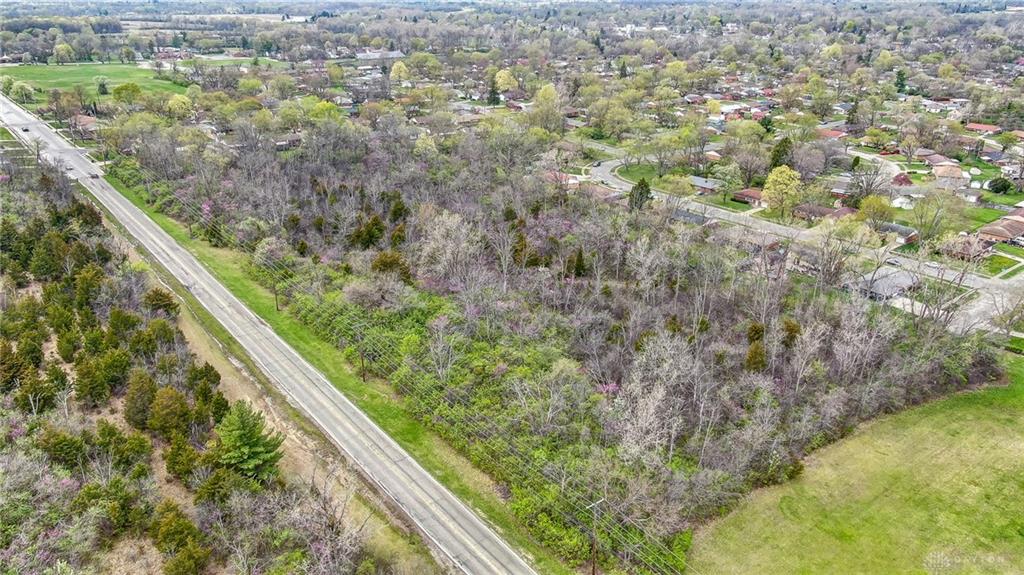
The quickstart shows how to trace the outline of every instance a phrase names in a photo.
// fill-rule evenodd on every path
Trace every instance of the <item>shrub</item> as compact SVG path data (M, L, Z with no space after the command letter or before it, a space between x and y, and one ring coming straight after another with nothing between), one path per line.
M137 369L132 371L129 379L124 408L124 417L129 424L138 429L146 429L157 390L157 385L150 375L145 370Z
M161 387L156 392L150 411L150 415L147 421L147 427L166 440L170 440L176 433L185 434L191 419L191 411L184 395L180 392L170 387Z
M766 350L763 341L757 340L751 343L748 349L744 366L749 371L763 371L767 366Z
M173 501L165 499L157 506L150 531L156 548L164 553L174 553L186 547L190 540L194 542L202 542L202 534L195 525L181 510Z
M84 461L86 453L86 442L81 436L70 434L48 425L39 436L36 442L37 446L48 456L51 461L68 469L75 469Z
M209 560L211 553L210 549L193 540L189 540L176 554L164 562L163 569L164 575L197 575L203 572Z
M171 475L183 481L191 474L194 469L198 455L196 449L192 447L184 435L180 434L176 434L172 439L169 447L163 454L167 472Z
M143 298L143 305L154 312L159 311L170 317L175 317L179 312L180 308L179 304L172 293L159 287L155 287L146 292Z

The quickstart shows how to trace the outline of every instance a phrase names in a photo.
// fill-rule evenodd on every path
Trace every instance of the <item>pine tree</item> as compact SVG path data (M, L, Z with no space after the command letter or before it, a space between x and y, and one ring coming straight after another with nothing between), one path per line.
M150 375L143 370L133 370L129 378L128 388L125 396L124 417L129 424L138 429L146 429L157 390L157 385Z
M776 143L771 152L771 158L769 168L770 170L780 166L788 164L790 160L792 149L792 142L789 137L783 137Z
M629 211L637 211L643 208L644 205L653 198L649 184L645 178L641 178L632 188L629 193L628 202Z
M179 305L172 292L156 287L149 290L143 297L143 304L151 310L164 312L169 317L175 317L179 312Z
M499 94L496 81L493 77L490 84L487 100L487 104L493 106L499 105L501 100Z
M578 247L573 257L572 266L572 275L575 277L583 277L587 275L588 269L584 253L583 252L582 247Z
M265 432L265 421L262 413L254 410L248 402L236 402L216 427L217 434L220 440L220 462L228 468L236 471L241 475L261 481L270 480L277 472L277 463L283 455L279 449L285 437L277 433Z
M147 423L148 428L158 434L166 440L170 440L176 433L184 434L191 419L191 413L187 400L182 393L171 387L162 387L156 391Z
M183 481L191 474L194 468L198 455L197 451L189 443L185 436L181 434L175 434L171 441L170 447L164 452L163 457L166 467L168 473L173 476Z

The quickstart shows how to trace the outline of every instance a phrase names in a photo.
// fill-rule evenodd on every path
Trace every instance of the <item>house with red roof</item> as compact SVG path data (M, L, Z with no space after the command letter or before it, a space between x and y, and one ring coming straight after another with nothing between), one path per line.
M985 135L991 135L998 134L1002 129L998 126L979 123L968 123L964 126L967 130Z

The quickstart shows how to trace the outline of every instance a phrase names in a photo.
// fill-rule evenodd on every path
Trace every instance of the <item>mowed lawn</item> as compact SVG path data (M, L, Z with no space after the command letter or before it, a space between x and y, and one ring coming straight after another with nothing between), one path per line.
M46 103L49 91L53 89L70 90L77 84L81 84L90 96L103 100L112 96L100 96L97 91L97 85L93 78L105 75L108 79L108 89L113 90L116 86L130 82L139 85L144 92L153 91L176 93L184 93L187 89L168 80L155 78L155 70L142 68L132 64L67 64L65 65L25 65L5 67L0 68L0 76L6 75L25 82L42 91L36 93L36 106Z
M850 437L809 457L804 474L792 483L756 491L727 516L698 531L689 558L692 572L700 575L742 573L1024 573L1024 358L1016 356L1009 361L1011 385L960 394L864 425Z

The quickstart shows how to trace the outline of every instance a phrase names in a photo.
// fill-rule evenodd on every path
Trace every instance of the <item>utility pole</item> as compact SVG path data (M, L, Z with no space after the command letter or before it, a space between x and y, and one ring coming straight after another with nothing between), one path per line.
M597 575L597 537L596 530L597 512L598 506L606 500L603 498L586 506L586 509L592 510L591 541L591 562L592 566L591 571L591 575Z

